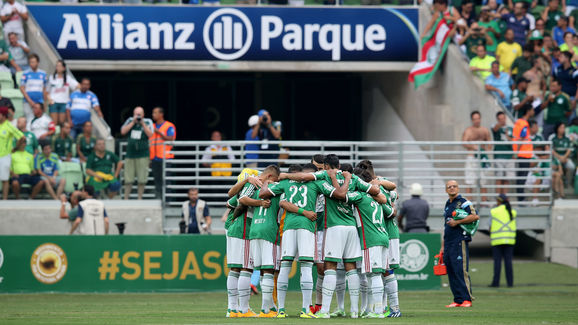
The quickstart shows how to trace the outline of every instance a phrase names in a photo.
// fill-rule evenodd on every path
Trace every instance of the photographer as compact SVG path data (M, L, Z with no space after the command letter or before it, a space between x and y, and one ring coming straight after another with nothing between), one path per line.
M60 219L68 219L68 226L72 229L73 224L77 217L78 213L78 203L84 199L83 192L79 191L74 191L70 196L69 200L65 194L60 195L61 206L60 213ZM79 228L75 228L76 232L70 234L79 234L78 229Z
M145 187L148 179L149 159L149 139L153 134L154 127L152 120L144 117L144 112L143 108L139 106L133 110L133 117L128 118L121 128L121 134L124 136L129 134L127 141L127 148L124 172L124 184L125 188L124 199L128 201L132 186L136 176L138 186L138 199L142 200Z
M266 141L260 146L260 151L279 151L279 144L270 144L265 142L269 140L279 140L281 137L281 133L280 129L276 127L273 123L272 119L269 112L263 109L258 112L259 120L257 124L253 126L251 135L253 138L258 137L258 139ZM270 154L260 154L259 157L260 160L267 159L278 159L279 155L278 153L274 153ZM279 165L276 161L261 161L258 163L258 167L266 167L271 164Z
M471 26L467 31L463 38L459 41L458 45L460 46L464 43L466 45L467 55L470 60L474 58L477 54L476 50L477 46L482 45L485 47L487 45L492 45L494 44L492 39L489 35L486 28L481 27L477 22L473 22Z

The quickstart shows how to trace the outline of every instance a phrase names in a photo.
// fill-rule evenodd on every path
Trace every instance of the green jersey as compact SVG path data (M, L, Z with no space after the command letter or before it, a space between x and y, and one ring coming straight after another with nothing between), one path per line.
M3 157L12 153L13 148L14 140L18 140L24 136L22 132L12 125L10 121L6 120L0 124L0 157Z
M376 246L389 246L389 238L383 223L384 216L382 206L373 199L369 194L356 191L357 192L348 192L347 197L347 201L354 205L358 213L359 217L358 221L359 225L358 231L360 240L360 243L363 250Z
M542 135L538 133L534 134L536 135L531 135L531 141L534 142L540 142L544 141L544 139Z
M232 220L234 213L235 208L238 206L238 197L235 195L227 201L227 206L230 210L230 212L229 212L224 226L225 230L228 230L232 222Z
M71 208L68 213L69 218L69 221L75 221L78 215L78 205L77 207Z
M328 228L336 226L356 226L355 219L351 203L333 199L327 199L325 203L324 228ZM368 192L372 186L365 182L355 175L353 174L348 187L348 191L353 191ZM323 180L328 183L332 182L326 171L319 171L313 174L317 180ZM345 178L340 170L336 174L337 181L341 186L344 182Z
M564 14L563 12L559 10L554 10L556 11L549 11L547 16L548 18L545 25L545 29L548 31L552 31L555 26L556 28L557 22Z
M270 198L271 204L269 208L259 207L252 207L253 211L252 226L251 224L249 239L262 239L274 243L276 242L279 231L277 222L279 209L280 196ZM244 186L250 185L248 186L253 188L242 192L243 193L241 197L247 196L258 201L260 190L255 188L251 183ZM252 190L253 194L249 196Z
M143 126L139 123L135 123L128 133L128 136L126 156L128 158L140 158L149 157L149 139L144 130ZM154 126L152 120L145 118L144 121L145 125L151 130L154 130ZM133 117L129 117L123 125L124 126L129 124L133 121Z
M63 138L60 136L56 136L52 138L52 146L53 152L57 154L60 157L66 157L69 155L67 154L72 154L73 143L73 139L69 136Z
M568 137L564 136L561 139L554 134L549 138L552 142L552 146L554 151L560 155L565 155L568 149L572 150L574 148L573 147L572 143ZM572 157L572 153L571 152L570 157Z
M571 111L570 102L568 95L564 93L561 93L555 97L553 101L548 103L546 112L544 116L544 121L549 124L554 124L558 122L565 123L567 120L566 113ZM545 95L546 100L550 97L550 92Z
M36 137L33 132L27 131L23 132L23 133L26 138L26 144L25 151L29 152L29 153L34 155L35 154L35 150L37 150L39 145L38 141ZM15 138L14 141L13 146L16 147L17 141Z
M393 191L387 191L381 187L381 190L388 200L391 211L390 213L391 217L387 218L384 218L384 226L387 232L390 239L398 239L400 238L398 225L393 215L395 202L397 199L397 192Z
M249 239L250 230L251 226L252 216L250 209L247 209L244 214L236 218L235 220L231 221L229 226L227 230L227 236L242 239ZM234 202L238 205L238 200ZM232 211L230 217L232 220ZM239 198L241 195L239 193Z
M508 126L501 127L496 131L494 131L494 126L492 126L493 141L499 141L504 142L511 141L513 132L513 128ZM512 149L512 144L497 144L494 149L496 152L501 151L511 151L508 153L494 153L494 159L512 159L513 153L511 153Z
M325 181L315 181L302 183L290 180L282 180L280 182L269 184L268 189L274 196L278 196L284 193L287 201L299 207L309 211L316 211L316 204L318 195L322 194L326 196L331 197L336 189L331 185ZM283 231L294 229L305 229L311 232L315 232L316 222L310 220L304 216L287 211L284 222Z
M92 153L88 156L87 161L86 168L94 171L95 172L99 171L106 174L112 174L113 169L119 161L119 159L117 155L109 151L105 151L104 156L102 157L97 156L95 152Z
M489 28L490 27L494 29L498 34L501 34L500 30L500 26L499 26L497 21L493 20L488 21L490 22L484 22L480 20L478 23L481 27ZM492 40L493 40L493 44L492 45L488 45L486 46L486 50L491 53L495 53L499 42L495 34L491 32L488 31L487 33Z
M77 153L80 152L86 157L88 157L93 151L94 147L96 143L96 138L91 136L89 140L87 140L83 134L82 134L77 137Z

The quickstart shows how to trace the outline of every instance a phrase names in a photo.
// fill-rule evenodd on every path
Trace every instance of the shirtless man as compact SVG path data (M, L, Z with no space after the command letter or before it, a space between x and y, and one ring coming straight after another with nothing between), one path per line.
M463 144L464 148L471 152L467 155L465 167L465 184L469 186L466 189L466 193L471 193L473 187L477 186L477 180L480 179L479 186L481 187L487 183L485 175L489 172L479 169L483 167L482 164L489 164L487 163L483 163L482 158L487 157L483 151L487 151L491 150L491 145L484 145L484 148L481 148L481 156L477 156L478 144ZM479 111L473 111L470 116L471 116L472 125L465 130L462 137L462 142L487 141L491 141L492 139L489 129L485 127L481 126L481 115ZM481 193L487 193L487 188L481 188ZM482 196L482 200L486 201L486 198Z

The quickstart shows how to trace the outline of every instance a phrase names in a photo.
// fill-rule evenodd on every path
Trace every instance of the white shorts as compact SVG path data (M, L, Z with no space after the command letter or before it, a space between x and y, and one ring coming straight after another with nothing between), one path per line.
M529 172L526 179L525 185L528 189L532 189L536 187L536 182L540 179L531 172ZM542 182L541 185L548 187L551 185L551 178L549 177L547 178L540 178Z
M242 268L251 269L253 268L250 251L250 241L246 239L242 239L233 237L227 237L227 266L230 268Z
M389 249L385 246L374 246L362 251L361 273L384 273L388 268L388 255Z
M316 250L315 263L319 264L324 262L323 247L325 238L324 235L324 231L317 231L315 235L316 237Z
M0 181L8 181L10 178L11 157L10 153L8 155L1 157L0 158Z
M293 260L298 255L300 261L309 261L314 262L315 250L315 234L305 229L290 229L284 231L282 242L282 260Z
M276 252L275 269L275 270L279 271L280 270L281 258L281 246L279 245L275 245Z
M254 239L250 241L251 259L253 263L254 269L258 270L263 269L275 269L277 258L277 245L265 240L261 239Z
M399 239L390 239L389 242L388 252L389 268L396 269L394 268L399 268L400 260L400 244Z
M324 261L338 262L342 260L345 262L354 262L359 260L361 256L360 242L357 229L355 226L334 226L325 230L326 234L326 238L331 238L325 242L324 249Z
M489 172L485 169L481 167L481 161L473 156L469 156L466 158L465 169L465 179L464 183L468 185L477 185L478 178L480 178L480 185L487 185L487 177L489 176ZM478 175L478 170L480 174Z
M497 159L494 163L495 172L495 176L498 177L503 177L507 179L512 179L516 176L515 173L516 168L515 163L513 160L509 159Z

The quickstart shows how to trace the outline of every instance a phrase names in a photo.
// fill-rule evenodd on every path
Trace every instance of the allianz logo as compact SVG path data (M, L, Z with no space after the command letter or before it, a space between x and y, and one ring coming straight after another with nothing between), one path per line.
M80 50L197 50L194 40L200 40L195 22L125 22L123 14L87 14L83 16L73 13L63 13L64 23L57 41L57 49L67 49L73 45ZM271 15L261 15L260 20L260 30L259 49L263 52L271 50L271 42L280 41L284 51L292 52L313 51L316 46L325 52L331 52L332 61L339 61L343 50L349 52L369 50L376 52L385 50L387 34L385 28L379 24L364 25L360 24L297 24L284 22L282 17ZM254 28L253 23L242 11L232 8L223 8L215 11L207 17L202 30L202 40L205 48L215 58L221 60L235 60L243 57L253 45Z

